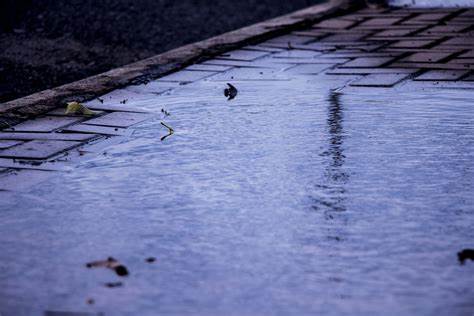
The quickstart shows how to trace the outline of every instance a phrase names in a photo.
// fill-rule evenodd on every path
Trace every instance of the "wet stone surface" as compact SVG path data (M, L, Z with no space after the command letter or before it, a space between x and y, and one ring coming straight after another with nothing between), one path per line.
M68 172L0 167L0 313L20 315L64 312L115 315L217 315L469 315L474 308L472 247L474 211L474 146L474 83L471 69L451 69L450 61L473 49L467 40L463 46L450 46L450 55L436 45L442 39L470 39L471 20L456 20L467 28L451 28L448 33L430 33L428 40L402 40L404 36L425 36L420 21L430 20L437 26L436 14L443 15L443 25L470 12L462 8L436 11L403 8L381 12L365 10L316 25L305 36L290 34L219 57L144 85L127 87L86 103L89 108L105 111L95 118L81 118L77 123L48 125L41 133L35 124L32 131L1 131L0 156L11 159L22 150L41 141L62 145L43 155L48 163L70 162ZM324 37L368 31L363 39L320 44ZM372 42L369 36L383 32L397 39ZM80 144L64 157L62 144L75 142ZM418 54L431 52L439 57L431 62ZM117 275L115 268L119 265L127 268L127 276ZM114 131L122 136L106 138ZM238 93L230 97L231 85ZM87 264L105 269L88 269ZM78 139L79 134L93 138Z

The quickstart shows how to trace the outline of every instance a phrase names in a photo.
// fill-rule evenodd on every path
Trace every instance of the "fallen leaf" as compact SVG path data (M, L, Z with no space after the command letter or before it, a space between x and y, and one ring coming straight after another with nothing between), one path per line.
M91 116L96 114L98 113L89 109L85 106L78 102L68 102L65 114L68 115L68 114L83 115Z
M234 99L237 95L238 91L232 84L228 83L227 84L229 88L226 88L224 91L224 95L230 100Z
M100 267L104 267L115 271L117 275L122 276L126 276L129 274L128 270L124 265L120 264L117 260L112 257L110 257L106 260L102 260L90 262L86 264L86 267L89 268Z

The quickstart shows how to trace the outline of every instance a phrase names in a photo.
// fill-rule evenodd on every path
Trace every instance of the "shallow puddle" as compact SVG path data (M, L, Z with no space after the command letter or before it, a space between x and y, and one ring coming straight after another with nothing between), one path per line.
M0 214L0 313L7 315L41 314L43 310L101 311L108 315L155 315L159 314L238 315L463 315L474 309L473 262L459 265L456 254L460 249L472 247L474 211L474 113L472 92L445 90L415 91L387 89L366 89L331 92L344 84L337 76L316 80L302 76L292 80L245 80L232 82L240 93L229 102L223 94L226 84L217 77L182 86L168 93L137 101L137 105L160 113L163 107L170 115L165 118L151 120L136 127L132 136L106 150L105 154L81 163L71 172L58 174L27 192L4 194ZM109 269L86 269L85 262L109 256L116 258L127 266L131 275L119 280ZM121 281L123 286L109 289L102 284ZM161 141L168 132L161 121L173 128L174 134ZM157 258L152 265L143 261L146 257Z

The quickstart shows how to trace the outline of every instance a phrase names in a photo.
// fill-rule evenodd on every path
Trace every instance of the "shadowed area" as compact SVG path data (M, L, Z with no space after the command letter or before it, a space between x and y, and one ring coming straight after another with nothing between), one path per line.
M5 0L0 2L0 103L9 100L80 79L187 44L287 13L325 1L319 0L294 0L285 2L270 0L241 0L237 1L223 0L214 1L132 0L81 1L49 0L40 1L22 0Z

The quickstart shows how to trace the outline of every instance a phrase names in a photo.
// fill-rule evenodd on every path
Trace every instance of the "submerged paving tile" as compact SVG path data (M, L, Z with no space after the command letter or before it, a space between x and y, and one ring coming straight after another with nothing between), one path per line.
M102 110L107 110L108 107L118 107L131 108L134 106L130 106L134 102L143 100L154 96L150 93L142 93L138 91L132 91L130 87L128 88L118 89L94 99L84 103L87 107Z
M0 139L3 140L53 140L76 141L86 141L91 139L95 137L94 135L90 135L71 133L66 134L54 132L55 133L30 133L8 132L0 132Z
M178 83L168 82L164 82L155 80L147 83L142 84L138 85L132 85L125 88L124 90L129 91L133 93L140 94L160 94L164 92L168 91L179 86L179 84ZM133 101L133 98L132 100L129 101Z
M370 87L391 87L398 83L409 76L409 74L370 74L350 84L351 86Z
M250 50L246 50L240 49L242 50L237 50L226 53L219 56L219 58L224 59L236 60L247 61L252 61L259 58L266 56L270 54L269 52L254 51Z
M113 111L114 112L123 112L144 113L148 113L149 111L145 109L143 109L137 106L127 106L111 105L98 103L92 104L86 103L87 107L93 110ZM139 101L134 101L130 103L134 103L146 101L152 99L150 96Z
M317 74L335 65L333 64L300 64L286 70L285 73L292 74Z
M254 62L247 61L243 61L231 60L215 58L216 59L211 59L206 61L201 64L206 65L215 65L226 66L231 67L254 68L263 67L258 64Z
M74 123L84 119L81 117L66 117L49 116L45 117L29 120L4 130L8 131L25 132L51 132L60 128Z
M35 170L54 171L64 171L68 168L62 163L55 162L53 163L48 162L26 161L10 158L0 158L0 168L21 169Z
M249 68L239 69L234 69L227 72L216 75L209 79L209 81L222 81L243 80L261 81L270 80L288 80L288 78L282 74L280 68L288 68L294 65L287 65L285 66L279 66L278 69Z
M190 71L182 70L160 78L156 81L163 82L186 82L184 83L192 82L211 76L215 74L215 72L205 71Z
M13 140L1 140L0 138L0 149L4 149L18 145L22 143L21 141Z
M314 37L309 36L287 35L283 35L285 36L280 36L269 40L259 44L262 46L268 46L272 47L272 45L279 44L283 44L282 48L284 48L288 47L288 43L293 44L304 44L314 40ZM279 47L278 45L275 47Z
M124 128L107 126L94 125L80 124L76 124L64 129L64 132L83 133L87 133L85 135L91 134L95 135L98 134L103 135L120 136L124 136L128 135L132 132ZM68 136L69 134L64 133Z
M324 73L331 75L354 75L377 74L394 74L401 73L410 74L414 73L418 71L418 69L398 68L337 68L335 69L328 70Z
M151 113L142 113L120 112L113 112L108 114L95 118L90 119L83 122L83 124L88 125L98 125L105 126L126 128L141 122L150 118L155 115Z
M33 186L45 180L52 175L50 171L34 170L16 170L6 169L8 170L0 175L0 190L13 191L21 191Z
M291 58L295 59L308 58L315 58L315 57L320 55L321 54L310 50L308 50L290 49L292 50L283 51L272 55L272 58L287 58L287 59Z
M34 141L29 141L14 147L0 151L0 157L13 158L36 159L46 159L51 157L61 152L65 151L69 149L77 146L81 144L81 142L73 141L63 141L41 140L32 140Z
M229 70L233 68L232 66L213 65L203 64L194 64L184 69L192 71L196 70L199 71L206 71L221 72Z

